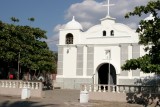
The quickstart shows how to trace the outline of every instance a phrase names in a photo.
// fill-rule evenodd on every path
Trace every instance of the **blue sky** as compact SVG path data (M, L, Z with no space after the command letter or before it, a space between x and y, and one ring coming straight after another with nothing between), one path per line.
M34 21L31 25L37 27L39 27L49 32L47 34L48 36L52 35L54 26L55 26L59 23L63 23L65 22L64 18L65 10L67 10L67 7L68 9L70 5L76 2L78 2L81 0L1 0L0 3L0 20L5 21L3 22L11 23L11 21L10 19L12 16L17 18L21 20L20 21L18 24L25 25L30 25L30 22L27 19L30 17L34 17L35 19L35 23Z
M49 46L51 50L57 50L56 45L59 42L54 41L58 39L58 30L59 28L63 28L68 21L70 21L72 16L75 16L76 20L78 20L82 25L85 30L86 30L92 26L99 23L99 19L104 18L107 13L107 8L101 5L106 3L106 0L1 0L0 3L0 20L7 23L12 23L10 19L11 17L15 17L19 19L20 20L19 25L30 25L34 27L38 27L42 29L47 31L48 43ZM132 28L136 28L137 24L137 22L141 19L137 18L132 18L128 20L124 19L124 14L129 11L133 10L134 7L138 5L142 5L146 4L148 0L111 0L110 2L114 3L117 6L111 7L110 12L111 16L116 18L117 22L124 23L131 27ZM29 22L27 18L34 17L35 21L32 23Z

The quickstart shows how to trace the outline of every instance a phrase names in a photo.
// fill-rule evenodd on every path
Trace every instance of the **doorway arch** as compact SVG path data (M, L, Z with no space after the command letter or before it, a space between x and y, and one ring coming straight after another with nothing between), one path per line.
M99 66L97 70L98 76L98 84L104 84L108 85L109 83L109 77L108 79L109 75L109 67L110 69L110 85L116 85L117 83L116 84L117 80L115 67L111 64L109 63L104 63L100 65Z

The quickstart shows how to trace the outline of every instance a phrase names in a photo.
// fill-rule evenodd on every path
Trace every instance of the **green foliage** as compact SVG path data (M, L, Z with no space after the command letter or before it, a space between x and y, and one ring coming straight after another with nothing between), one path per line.
M135 59L130 59L132 60L127 60L126 63L125 67L124 65L120 68L125 69L127 70L129 68L135 70L140 67L139 60Z
M128 60L125 62L127 63L122 66L122 70L136 69L140 69L144 72L148 73L150 72L154 72L159 73L160 71L160 36L160 19L159 15L160 9L160 0L154 0L156 1L151 1L145 6L141 6L135 7L134 11L132 12L127 13L125 17L128 18L131 16L133 16L138 15L139 17L143 14L152 14L154 18L153 20L144 20L140 21L139 25L141 26L137 29L137 31L139 34L139 40L140 38L139 44L144 45L145 47L144 51L148 52L148 54L139 58L135 59Z
M47 43L44 41L41 40L43 39L47 39L47 36L44 34L47 32L38 28L34 28L27 26L20 26L11 24L3 23L1 20L0 22L0 60L6 62L18 62L18 56L20 56L19 62L20 62L21 67L30 69L31 70L35 70L44 71L42 70L53 72L53 71L55 72L56 71L55 68L56 63L54 58L54 54L53 52L49 50Z
M36 20L32 17L27 19L30 21L33 22Z
M14 17L11 17L11 21L15 22L19 22L19 19Z

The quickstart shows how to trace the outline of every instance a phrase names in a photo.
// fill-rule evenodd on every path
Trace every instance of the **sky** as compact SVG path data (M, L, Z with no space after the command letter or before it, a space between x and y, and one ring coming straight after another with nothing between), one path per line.
M28 25L33 27L37 27L47 32L46 34L48 39L45 41L47 42L50 49L54 51L57 51L57 47L59 34L59 29L64 28L65 24L70 21L71 21L73 16L75 16L75 20L81 23L82 27L83 27L84 31L86 31L91 27L97 24L100 24L100 19L104 18L107 14L107 7L106 7L102 5L107 4L107 0L1 0L0 3L0 20L6 23L12 23L10 19L11 17L15 17L19 19L20 21L16 24L19 25ZM149 0L110 0L110 4L114 4L116 5L110 7L110 16L116 18L116 22L119 23L123 23L129 26L130 28L135 29L138 27L138 22L148 16L144 16L140 18L137 16L132 17L128 19L123 18L127 12L133 11L133 10L135 6L146 5ZM35 21L31 23L28 19L28 18L32 18L30 17L35 17Z

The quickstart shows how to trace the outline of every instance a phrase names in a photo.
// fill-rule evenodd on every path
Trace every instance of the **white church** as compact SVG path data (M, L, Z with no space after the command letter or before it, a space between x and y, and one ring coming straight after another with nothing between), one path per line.
M139 70L121 71L121 67L125 62L126 60L130 59L137 58L144 55L145 53L143 49L145 47L138 45L139 39L138 34L132 29L125 25L121 23L116 23L116 19L111 17L109 14L109 4L108 6L108 15L104 18L100 19L100 24L96 25L92 27L86 31L84 31L82 26L73 16L73 19L65 25L64 29L60 29L59 35L58 54L58 64L56 81L55 85L64 89L79 89L81 84L99 84L130 85L134 85L136 78L140 78L142 77L149 76L149 74L145 74Z

